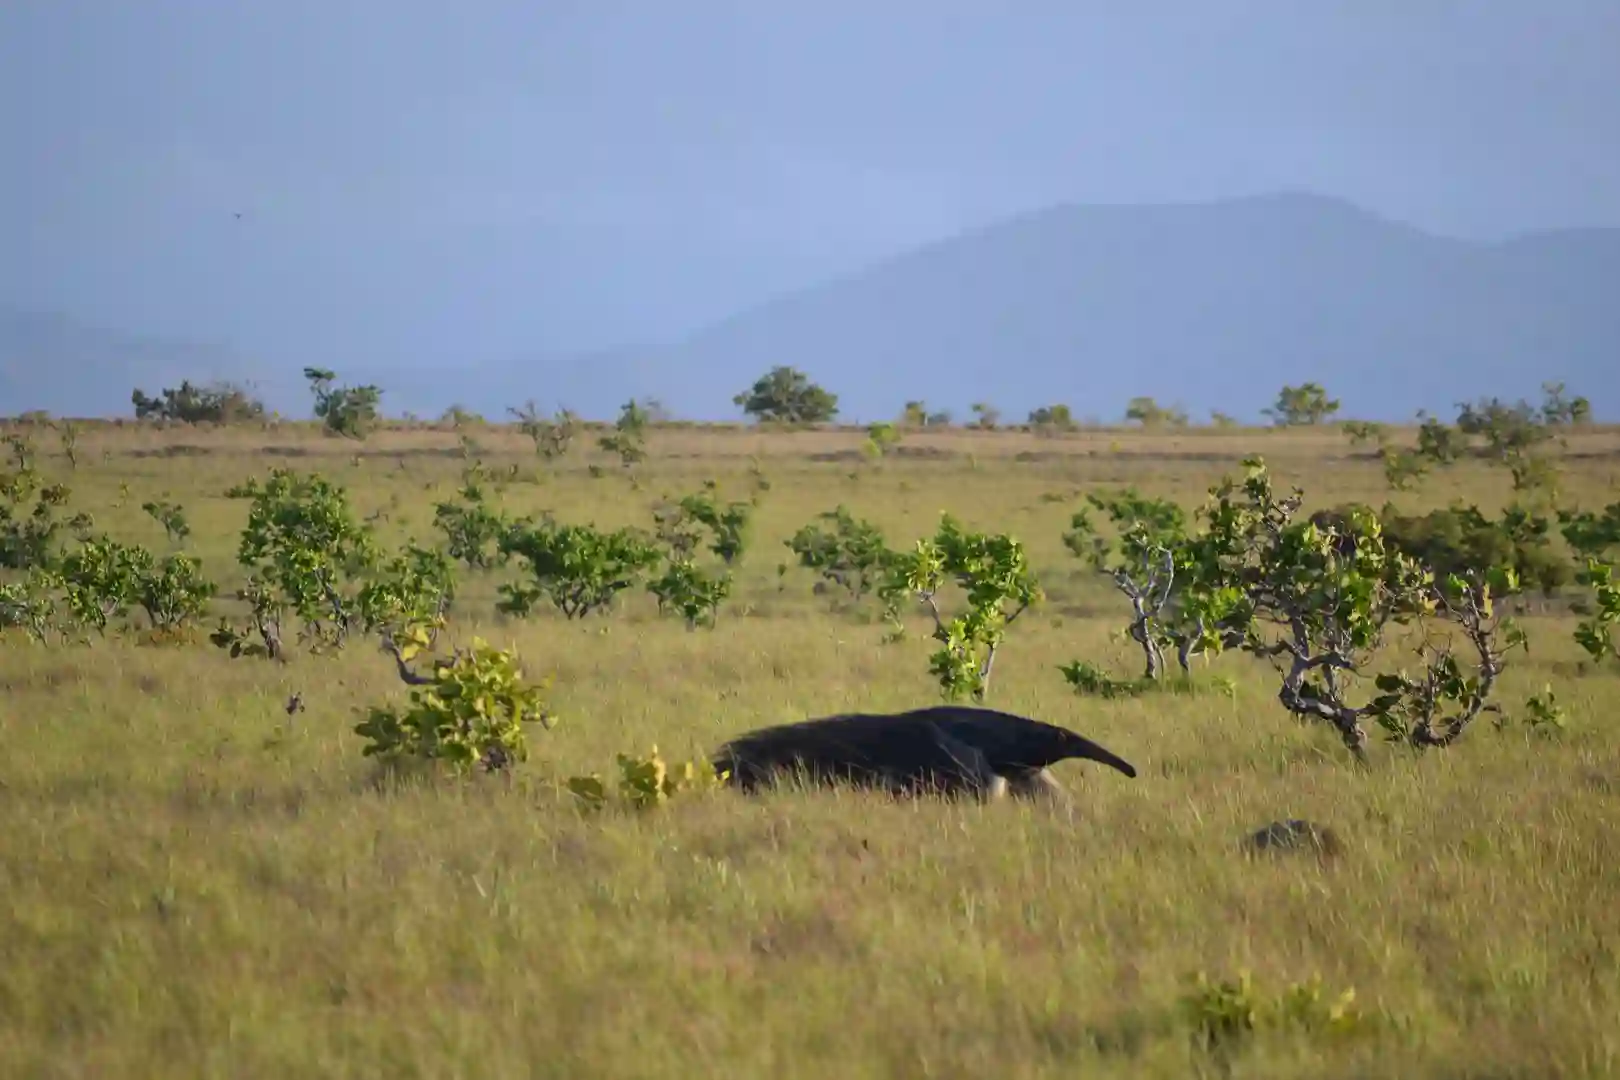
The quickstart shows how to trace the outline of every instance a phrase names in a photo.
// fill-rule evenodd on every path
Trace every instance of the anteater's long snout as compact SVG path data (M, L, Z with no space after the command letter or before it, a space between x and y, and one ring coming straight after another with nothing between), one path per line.
M1073 735L1073 742L1070 756L1104 764L1134 779L1137 775L1137 769L1127 761L1098 744L1082 736Z

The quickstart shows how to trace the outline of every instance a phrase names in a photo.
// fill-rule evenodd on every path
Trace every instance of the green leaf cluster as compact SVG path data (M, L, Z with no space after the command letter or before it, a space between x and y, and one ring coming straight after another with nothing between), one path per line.
M352 387L335 387L336 374L329 370L307 366L303 373L315 398L314 416L322 421L324 430L330 434L353 439L364 439L378 423L382 391L378 386L370 384Z
M468 479L458 493L460 499L441 501L434 506L434 526L444 534L448 557L463 562L469 569L490 569L505 560L498 543L510 524L502 513L490 505L484 487L474 479Z
M33 446L24 435L13 433L4 437L11 461L0 469L0 569L25 570L50 567L58 555L57 544L64 528L82 538L87 535L92 523L88 515L80 514L64 522L61 515L72 493L65 485L48 483L36 467Z
M751 501L736 501L723 505L717 499L714 481L706 481L703 490L654 510L656 536L664 549L664 571L647 586L657 599L661 611L672 611L681 616L690 628L715 625L719 608L732 593L733 578L729 568L741 558L747 546L755 507ZM698 557L703 549L719 561L719 566L703 564Z
M869 521L858 519L844 506L840 505L831 511L820 514L818 520L830 524L830 528L821 524L813 523L801 527L785 544L796 556L800 565L817 573L823 580L847 593L850 600L857 603L878 592L889 578L901 557L889 547L881 530Z
M459 772L480 765L490 771L500 771L527 759L525 724L538 723L549 730L558 720L543 700L545 687L527 684L515 655L475 638L471 648L434 663L430 684L411 689L407 706L372 706L354 731L366 741L363 756L389 758L405 757L445 762ZM416 625L397 640L400 664L407 664L433 643L429 629Z
M1616 584L1612 566L1593 558L1587 561L1586 569L1579 574L1580 582L1592 590L1596 609L1576 627L1574 634L1576 642L1595 660L1620 658L1615 639L1615 630L1620 621L1620 584Z
M967 697L982 701L988 693L995 658L1009 625L1025 611L1045 598L1020 541L1005 534L988 535L968 531L952 516L944 513L935 535L919 540L913 550L895 560L881 591L891 615L897 611L899 599L909 593L922 603L934 620L933 638L942 646L930 656L930 670L948 699ZM964 612L946 619L937 603L941 588L954 581L967 600Z
M659 807L683 792L700 792L714 790L724 784L728 774L716 772L705 763L688 761L673 766L664 760L655 744L646 755L615 755L619 774L617 793L624 803L637 810L649 810ZM589 809L597 810L605 808L610 798L610 790L606 781L597 773L568 778L566 787Z
M529 576L525 581L501 583L499 609L510 614L527 615L541 600L547 600L569 620L609 609L620 593L634 586L661 558L660 550L639 530L623 528L609 532L587 525L571 525L542 520L515 522L500 539L499 547L503 554L521 559Z
M87 538L62 558L58 566L47 572L43 582L59 590L65 606L75 623L104 634L114 619L124 620L135 606L145 611L152 630L171 632L188 626L203 616L218 587L203 577L199 560L185 554L170 554L160 559L143 546L125 544L104 536Z

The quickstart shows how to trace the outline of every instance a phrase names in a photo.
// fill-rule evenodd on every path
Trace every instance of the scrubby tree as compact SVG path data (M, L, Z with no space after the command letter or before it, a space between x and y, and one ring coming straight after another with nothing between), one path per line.
M1562 440L1562 430L1589 417L1591 408L1584 398L1568 399L1561 383L1548 383L1543 386L1543 402L1539 407L1524 399L1510 405L1496 398L1484 399L1474 403L1460 403L1455 428L1460 441L1476 440L1484 445L1477 451L1489 461L1509 470L1515 491L1537 492L1556 497L1558 472L1554 461L1543 453L1548 443Z
M64 522L61 516L71 493L65 485L48 483L36 467L33 446L25 436L14 433L4 437L10 460L0 460L0 569L24 570L49 568L58 554L57 544L64 527L84 539L93 523L87 514L79 514Z
M1047 406L1043 406L1031 411L1028 415L1028 423L1038 434L1049 435L1076 430L1077 425L1069 405L1059 403Z
M470 569L481 570L493 568L504 560L497 543L510 524L499 509L491 505L485 490L475 477L469 477L458 492L458 498L437 503L434 509L434 525L445 535L445 552L450 559L462 562Z
M509 408L508 412L519 421L520 430L532 440L537 455L546 460L558 459L566 455L580 427L579 417L569 409L560 409L549 419L542 418L534 402L530 400L521 408Z
M1553 438L1555 433L1551 425L1544 422L1542 410L1524 399L1512 404L1493 397L1472 403L1459 403L1456 430L1466 437L1481 440L1485 456L1496 462L1507 463L1531 453L1537 447Z
M1567 544L1579 557L1607 559L1620 553L1620 503L1612 503L1597 512L1567 508L1556 512L1561 532Z
M514 522L500 537L497 546L503 557L515 559L526 573L525 580L500 584L499 611L525 617L546 600L570 620L609 610L621 593L637 584L662 556L652 537L638 529L622 528L609 532L590 525L566 525L547 518Z
M1187 561L1192 577L1185 606L1210 628L1221 623L1242 629L1241 650L1278 663L1283 678L1278 700L1291 714L1331 724L1351 752L1362 756L1368 740L1365 721L1373 721L1392 738L1418 749L1451 745L1484 712L1494 708L1490 699L1508 651L1525 646L1524 634L1500 610L1499 602L1519 590L1519 575L1509 566L1476 565L1453 573L1438 573L1387 542L1378 519L1362 508L1327 526L1299 515L1303 493L1277 496L1262 460L1251 458L1242 482L1223 481L1203 513L1208 528L1192 541ZM1361 706L1349 702L1355 676L1368 673L1383 645L1414 642L1420 673L1385 672L1375 675L1378 694ZM1225 643L1213 634L1205 645L1219 650ZM1416 632L1395 637L1401 626Z
M647 585L662 611L679 614L690 629L715 625L720 605L731 595L733 584L731 569L742 556L750 534L754 502L737 500L724 505L716 499L717 484L706 480L701 491L673 500L667 500L654 509L655 531L664 562L663 572ZM720 561L718 566L701 558L704 549Z
M483 426L486 422L483 416L461 404L453 404L444 411L440 419L440 423L450 426L453 430L460 431L467 428Z
M1284 386L1279 393L1275 403L1261 411L1271 417L1275 426L1300 426L1320 424L1339 411L1340 401L1329 398L1324 388L1315 382L1307 382L1299 386Z
M942 514L935 535L919 540L910 552L887 554L888 574L879 591L897 636L901 601L908 596L921 604L933 623L932 637L940 646L929 658L929 669L948 701L965 697L982 702L989 693L995 661L1008 628L1026 611L1043 602L1046 595L1030 567L1023 545L1011 535L971 533L949 514ZM963 597L963 608L956 617L946 618L939 603L941 591L953 581Z
M829 528L813 522L801 528L784 544L795 554L800 565L817 573L826 585L846 591L850 602L858 603L879 590L893 572L899 556L890 549L880 528L869 521L855 518L846 506L841 506L819 515L819 521L828 522Z
M952 417L948 410L936 410L930 411L924 401L914 400L906 403L900 419L901 426L909 428L946 427L950 425Z
M1620 583L1616 583L1613 567L1596 559L1588 559L1585 567L1578 575L1579 582L1591 590L1595 601L1586 618L1577 626L1574 636L1577 643L1596 661L1602 662L1620 658L1620 647L1616 646L1615 633L1620 624Z
M1151 396L1138 396L1130 400L1125 412L1125 418L1146 428L1153 428L1169 426L1180 427L1187 425L1188 417L1184 410L1173 406L1169 407L1160 406Z
M538 724L549 731L559 720L544 699L550 680L529 684L515 655L474 638L471 648L457 650L450 658L434 660L431 675L414 670L411 662L434 645L438 630L437 621L413 624L383 637L384 648L393 656L400 679L410 688L408 705L371 706L353 731L366 741L362 756L391 760L406 758L446 763L454 771L465 772L476 766L488 772L503 772L527 757L525 725Z
M1186 514L1171 501L1146 497L1131 487L1117 492L1088 494L1089 507L1076 511L1062 540L1067 548L1109 578L1131 604L1132 616L1126 632L1143 650L1145 681L1159 681L1166 673L1164 649L1174 647L1183 673L1190 672L1190 658L1202 643L1204 628L1186 623L1174 603L1178 581L1190 572L1191 547ZM1070 683L1079 687L1092 668L1085 663L1061 669ZM1100 511L1109 521L1116 536L1111 539L1097 530L1089 509ZM1236 645L1238 640L1228 635L1227 645Z
M750 389L737 395L733 400L746 414L759 420L784 423L820 423L830 421L838 414L838 396L811 382L806 374L792 367L778 366L756 381Z
M1542 408L1543 423L1552 427L1582 426L1591 422L1591 407L1588 398L1578 395L1571 397L1567 395L1565 385L1561 382L1546 382L1542 387L1544 398Z
M164 388L155 399L137 388L132 393L131 398L137 420L158 420L191 424L198 423L229 424L262 419L266 413L263 403L231 383L223 382L200 386L184 380L179 388Z
M322 421L326 432L343 437L359 439L366 436L377 421L382 390L377 386L369 384L355 387L335 387L336 374L330 370L306 367L303 372L315 397L315 416Z
M142 608L153 631L173 633L187 627L203 615L218 586L203 577L200 562L194 557L176 553L159 558L143 546L123 544L106 536L87 538L65 556L52 579L61 588L67 609L79 624L105 634L112 619L124 619L132 606Z
M1419 456L1438 465L1451 465L1467 450L1466 440L1459 434L1458 429L1451 427L1438 419L1420 411L1419 416L1420 422L1416 451Z
M869 425L867 429L867 438L862 445L862 452L874 462L880 460L890 448L899 444L903 437L900 427L891 422L881 421Z
M1558 513L1561 534L1578 557L1581 568L1577 575L1578 582L1590 590L1592 603L1584 606L1585 618L1576 629L1575 640L1597 661L1620 658L1615 639L1616 630L1620 628L1620 582L1616 582L1612 561L1620 549L1620 503L1611 503L1598 512L1562 508Z
M62 450L71 470L77 470L79 462L79 444L78 440L80 429L73 421L64 419L51 425L56 429Z
M1376 515L1386 546L1411 558L1438 576L1463 575L1483 566L1512 570L1523 587L1551 593L1573 580L1569 561L1551 546L1551 522L1518 506L1509 507L1496 520L1487 517L1471 504L1435 509L1422 514L1404 514L1392 505L1386 505ZM1346 508L1335 516L1313 519L1343 528L1356 508Z
M228 491L228 497L250 500L247 522L240 537L237 560L249 575L236 596L247 606L250 622L244 629L223 618L210 640L233 656L251 655L283 660L286 641L284 622L296 618L298 637L318 653L343 648L353 630L384 631L442 615L454 594L449 555L409 543L393 558L385 558L369 525L356 517L345 490L322 476L277 468L266 481L251 480Z
M1349 420L1344 422L1341 427L1353 447L1359 447L1369 445L1380 447L1385 445L1389 436L1387 427L1380 423L1364 421Z
M623 406L613 429L598 440L600 448L617 456L624 468L629 469L646 458L645 433L650 421L647 410L637 400L632 399Z

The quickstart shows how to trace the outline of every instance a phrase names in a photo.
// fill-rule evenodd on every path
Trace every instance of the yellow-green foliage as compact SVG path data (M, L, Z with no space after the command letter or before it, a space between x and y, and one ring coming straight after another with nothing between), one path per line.
M727 774L719 773L704 763L688 761L672 767L661 756L655 745L646 756L618 754L616 759L620 774L617 791L622 800L639 810L657 807L682 792L710 791L722 785ZM572 777L567 782L568 789L592 809L601 809L607 804L610 789L598 773Z
M362 751L363 756L406 757L444 761L457 770L482 762L492 769L528 759L524 724L539 723L549 730L558 719L545 706L542 686L527 684L515 656L475 637L471 647L434 664L431 684L410 690L408 707L372 706L354 731L368 741ZM399 661L407 664L432 644L429 628L418 624L409 629L398 644Z
M21 626L0 639L0 1077L406 1077L847 1080L927 1076L1011 1080L1221 1077L1614 1077L1620 1070L1620 863L1614 852L1620 805L1620 664L1596 662L1574 639L1576 587L1519 611L1532 650L1514 654L1496 688L1515 724L1477 724L1452 748L1423 754L1375 739L1358 768L1331 731L1294 721L1277 702L1278 675L1268 662L1230 651L1197 666L1200 687L1228 678L1236 691L1080 697L1057 669L1080 657L1122 677L1139 673L1140 646L1115 639L1130 610L1108 579L1069 554L1061 539L1087 494L1134 489L1191 511L1248 454L1261 450L1282 491L1299 484L1314 509L1386 500L1380 461L1347 457L1337 425L1144 431L914 430L883 468L849 482L865 431L648 429L638 491L584 428L567 455L542 462L524 431L492 424L477 433L492 478L519 462L543 483L484 481L491 512L647 530L657 501L715 479L725 492L764 488L721 620L698 634L635 587L607 614L571 621L547 604L521 620L496 613L497 587L528 570L460 564L445 637L493 641L553 678L544 702L568 721L529 739L529 760L495 783L423 775L379 785L353 710L407 699L392 662L366 633L319 657L288 640L287 663L236 660L208 645L154 648L116 632L85 645L33 644ZM656 745L669 762L699 761L745 729L852 709L895 710L939 701L929 614L907 603L908 637L888 646L878 605L840 605L785 542L838 504L907 551L950 511L969 531L1017 537L1048 598L1008 633L987 704L1072 727L1134 762L1137 779L1074 761L1053 768L1074 804L916 802L860 792L679 793L655 812L583 813L565 779L599 770L618 804L617 753ZM85 511L118 542L170 550L163 526L140 507L159 498L182 506L219 614L245 624L237 549L250 504L222 493L281 464L341 483L384 553L442 541L433 513L466 483L454 431L381 425L360 443L269 420L265 430L81 426L75 472L50 438L36 438L43 483L72 483L61 521ZM1181 1002L1194 971L1220 978L1248 969L1264 1003L1320 971L1324 1006L1354 986L1355 1036L1269 1023L1213 1052ZM1592 427L1555 448L1567 501L1594 511L1614 501L1620 434ZM1501 467L1462 459L1394 500L1412 515L1461 500L1495 516L1512 492ZM1297 817L1332 827L1344 844L1339 856L1245 855L1244 839L1266 823ZM1524 703L1550 685L1567 726L1531 730Z
M1271 996L1255 985L1251 972L1244 970L1233 980L1214 981L1201 971L1181 1003L1198 1039L1208 1048L1230 1049L1234 1043L1263 1031L1285 1031L1312 1036L1336 1036L1354 1034L1365 1029L1369 1020L1356 1008L1356 993L1353 986L1331 996L1325 995L1321 975L1294 984Z

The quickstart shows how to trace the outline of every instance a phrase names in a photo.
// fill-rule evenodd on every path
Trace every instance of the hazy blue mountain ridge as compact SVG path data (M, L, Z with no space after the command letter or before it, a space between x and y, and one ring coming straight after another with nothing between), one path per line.
M1592 398L1600 413L1620 385L1619 230L1571 231L1490 246L1443 238L1374 217L1332 199L1283 196L1218 204L1153 207L1058 207L921 249L853 275L740 314L669 349L667 364L704 373L688 398L671 392L670 405L693 410L709 385L734 385L767 362L800 366L866 416L885 415L908 397L957 407L984 398L1019 416L1037 404L1063 400L1080 415L1117 418L1130 397L1144 393L1204 415L1211 409L1253 417L1281 385L1315 378L1341 397L1349 414L1395 420L1477 395L1534 396L1545 379L1562 379Z
M1400 421L1421 407L1446 413L1460 398L1536 396L1543 380L1561 380L1590 398L1601 418L1620 394L1620 229L1565 229L1486 244L1437 236L1322 196L1287 194L1206 204L1052 207L936 242L748 309L670 345L605 349L586 356L539 356L469 364L430 357L358 360L343 378L383 384L387 411L435 415L455 402L494 417L527 399L606 418L629 396L658 396L676 415L696 419L735 418L732 397L774 364L795 365L839 395L845 420L891 417L909 397L964 413L969 403L987 399L1015 420L1040 403L1065 402L1079 415L1116 420L1131 397L1144 393L1203 417L1212 409L1253 418L1283 384L1315 379L1342 399L1346 415ZM296 358L248 361L224 347L148 340L75 326L65 319L0 309L0 413L43 407L55 413L127 414L129 390L229 375L257 381L273 408L302 415L308 406Z

